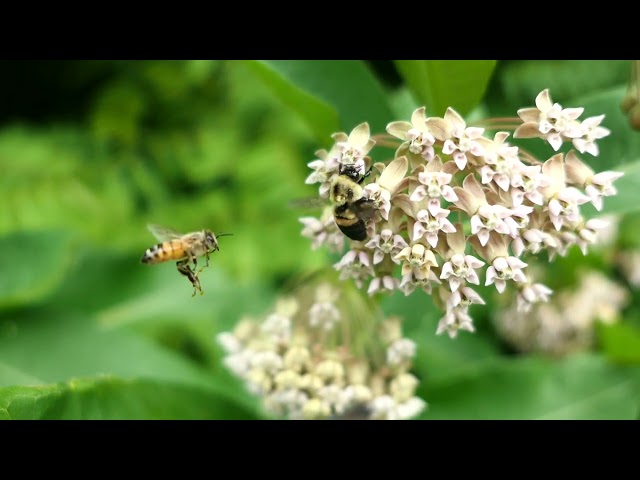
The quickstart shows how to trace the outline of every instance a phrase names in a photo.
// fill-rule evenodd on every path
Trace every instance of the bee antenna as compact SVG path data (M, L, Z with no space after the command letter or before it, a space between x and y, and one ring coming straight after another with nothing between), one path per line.
M224 236L233 236L233 234L231 233L221 233L216 235L217 238Z

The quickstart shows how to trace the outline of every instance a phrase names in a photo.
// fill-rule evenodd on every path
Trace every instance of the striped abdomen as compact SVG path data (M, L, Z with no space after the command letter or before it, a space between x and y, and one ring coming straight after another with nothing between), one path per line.
M148 249L142 257L141 262L150 264L163 262L173 260L179 260L185 258L187 255L183 242L179 240L172 240L159 243Z

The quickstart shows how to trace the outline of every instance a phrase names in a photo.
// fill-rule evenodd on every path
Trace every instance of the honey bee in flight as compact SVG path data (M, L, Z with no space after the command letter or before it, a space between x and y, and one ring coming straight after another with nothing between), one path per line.
M148 225L148 230L161 242L146 250L140 263L153 264L176 260L177 270L189 279L194 288L193 297L198 290L202 296L203 292L198 276L209 263L210 254L219 250L217 238L233 234L226 233L215 235L211 230L205 230L182 234L158 225ZM196 273L197 259L200 255L205 257L205 265ZM190 266L191 261L193 265L193 271Z

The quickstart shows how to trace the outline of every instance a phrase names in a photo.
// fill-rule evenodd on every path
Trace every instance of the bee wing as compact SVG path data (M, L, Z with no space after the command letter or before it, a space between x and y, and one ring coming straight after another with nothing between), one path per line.
M372 200L365 199L361 199L353 204L352 207L356 214L361 220L368 221L372 219L375 215L378 210L375 204Z
M308 197L306 198L299 198L290 200L289 204L290 208L301 209L308 209L322 207L327 206L329 203L328 199L325 199L317 197Z
M162 242L164 241L177 239L182 237L183 235L169 228L158 225L152 224L147 225L149 230L158 240Z

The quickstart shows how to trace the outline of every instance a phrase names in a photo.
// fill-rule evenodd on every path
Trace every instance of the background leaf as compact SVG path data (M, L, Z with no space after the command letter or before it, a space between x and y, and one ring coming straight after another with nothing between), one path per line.
M96 379L76 379L65 383L43 387L24 387L0 388L0 418L11 419L90 419L94 420L125 419L256 419L260 418L256 411L222 396L213 391L186 385L147 380L126 380L110 377Z
M307 122L314 125L314 131L323 145L330 143L330 135L339 129L347 133L359 124L365 121L369 123L372 135L385 132L386 124L395 119L383 87L364 63L356 60L274 60L272 61L247 61L248 65L261 75L278 96L288 105L295 108ZM330 122L326 107L320 108L318 101L325 105L329 105L338 114L339 120L338 128ZM300 91L305 92L318 100L312 101L308 98L301 98ZM322 124L317 118L323 118Z
M3 267L3 273L0 277L0 309L11 307L15 307L37 301L53 290L62 279L71 263L72 243L72 237L68 232L51 231L33 232L23 231L0 237L0 263Z
M429 399L429 409L421 417L427 419L636 419L640 405L638 394L640 370L609 365L602 357L586 355L559 360L536 358L499 359L492 363L479 366L476 371L454 376L442 381L424 384L423 397Z
M426 106L428 116L435 116L442 117L448 107L452 107L463 116L467 115L482 99L494 68L496 64L496 60L396 60L395 63L404 80L411 90L419 104Z

